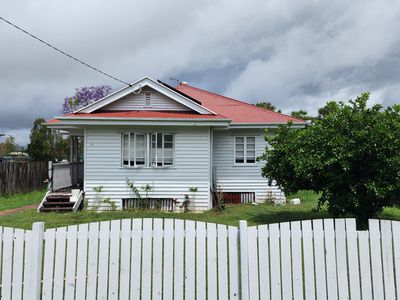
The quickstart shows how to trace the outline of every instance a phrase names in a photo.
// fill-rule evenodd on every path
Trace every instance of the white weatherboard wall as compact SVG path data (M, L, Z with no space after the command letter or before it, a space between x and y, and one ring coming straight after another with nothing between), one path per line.
M143 110L184 111L190 111L189 108L162 94L161 93L150 88L147 87L142 89L141 93L136 94L132 93L102 108L102 110L109 111ZM145 94L150 92L151 103L151 107L145 107Z
M86 128L85 141L86 148L85 155L85 197L88 201L89 206L93 205L96 200L96 194L93 190L94 187L102 186L101 198L109 197L120 206L123 198L136 197L127 185L127 179L134 181L137 188L147 184L152 184L153 191L149 193L149 197L176 198L181 204L185 194L189 194L189 187L197 187L198 191L195 195L195 204L190 209L201 210L208 209L210 193L210 170L209 127L192 128L166 127L121 127L117 128L109 127L93 127ZM121 166L121 132L140 132L144 133L151 132L170 132L175 134L175 165L167 168L154 168L150 167L128 168Z
M262 177L261 172L261 168L265 162L257 162L252 165L242 165L234 163L234 136L256 136L256 157L262 155L267 144L264 138L265 133L265 129L231 129L229 130L215 130L213 133L213 171L215 184L220 186L224 192L256 192L256 202L264 202L267 198L275 200L276 202L285 201L284 193L278 188L274 186L269 186L266 178Z

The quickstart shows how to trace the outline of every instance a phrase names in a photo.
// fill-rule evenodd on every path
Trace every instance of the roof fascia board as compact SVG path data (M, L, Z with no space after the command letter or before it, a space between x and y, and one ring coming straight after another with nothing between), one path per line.
M148 86L181 104L201 114L212 114L216 115L216 113L200 105L176 92L148 77L144 77L143 79L137 81L129 86L127 86L95 102L75 111L75 113L81 112L82 113L91 113L131 93L138 90L144 86Z
M195 127L204 126L222 126L229 127L229 121L225 120L202 120L201 122L197 122L200 120L159 120L155 121L149 120L64 120L61 122L56 124L52 123L44 124L50 128L68 128L77 126L96 125L104 126L125 125L134 126L138 125L149 126L191 126Z
M242 129L261 128L278 128L278 127L283 125L287 125L289 123L271 123L267 124L259 123L261 124L253 123L255 124L247 123L233 123L235 124L230 124L230 128L233 129ZM306 124L304 124L292 123L291 126L293 128L304 128L308 125Z
M134 119L130 118L126 119L122 118L59 118L60 122L56 123L45 123L45 125L51 128L61 127L68 126L97 125L156 125L154 126L163 125L176 125L183 126L187 125L192 126L229 126L230 120L224 119L217 119L213 120L207 119L161 119L157 118L141 119Z

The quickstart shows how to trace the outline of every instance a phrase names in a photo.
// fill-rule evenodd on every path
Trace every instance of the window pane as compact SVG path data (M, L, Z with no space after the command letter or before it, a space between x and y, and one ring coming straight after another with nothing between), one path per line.
M130 135L130 164L132 166L134 166L134 164L135 152L134 154L135 148L134 141L135 135L136 134L132 133Z
M236 137L235 140L236 144L241 143L243 144L244 142L244 137Z
M172 134L165 134L164 137L164 142L173 142L173 138Z
M251 144L250 143L254 144L255 142L255 137L247 137L247 144Z
M250 150L246 151L246 162L249 163L255 163L255 150Z
M244 151L239 151L237 149L235 153L236 157L244 157Z
M164 148L168 149L172 149L173 147L173 136L169 134L165 134L164 137Z
M164 165L173 165L173 149L164 149Z
M249 144L248 142L247 146L247 150L255 150L255 144Z
M122 137L122 164L124 165L128 165L129 163L129 134L123 134Z
M163 157L163 153L162 149L157 149L157 166L161 166L163 165L162 161Z
M162 133L157 133L157 148L162 148Z
M236 150L242 150L243 152L244 148L244 144L237 144L236 146Z
M251 158L247 157L246 162L249 163L255 163L255 158L253 157Z
M235 160L236 163L244 163L244 158L242 157L237 157Z
M249 150L246 152L248 157L250 156L251 157L255 157L255 151L253 150Z
M156 165L156 150L157 149L153 148L151 150L151 165L154 166Z
M145 135L141 134L137 134L136 137L136 165L145 165L146 150Z

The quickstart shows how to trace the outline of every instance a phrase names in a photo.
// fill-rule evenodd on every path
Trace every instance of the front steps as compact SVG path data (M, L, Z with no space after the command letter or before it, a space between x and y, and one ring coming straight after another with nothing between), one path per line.
M75 203L70 201L71 193L61 193L53 192L55 193L51 193L45 198L47 199L43 202L43 206L40 211L43 212L71 212L73 211L73 207Z

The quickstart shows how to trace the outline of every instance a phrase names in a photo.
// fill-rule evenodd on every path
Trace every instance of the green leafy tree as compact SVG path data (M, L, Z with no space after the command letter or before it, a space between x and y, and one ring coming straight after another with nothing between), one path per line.
M323 118L330 114L331 113L337 112L339 110L339 106L337 102L333 101L330 101L323 107L318 110L318 116L319 118Z
M34 122L31 130L30 139L27 150L31 160L36 161L48 161L52 159L53 153L52 146L53 148L54 137L51 130L42 124L46 121L42 118L37 118Z
M46 121L42 118L37 118L34 122L31 131L30 138L30 142L28 145L27 150L31 160L36 161L48 161L54 159L61 160L65 159L69 160L69 151L70 139L57 134L47 127L42 124Z
M273 111L276 111L280 113L282 111L279 109L277 110L276 106L275 106L270 102L257 102L255 105L258 107Z
M315 118L311 116L308 116L308 115L307 111L301 110L297 111L293 111L291 114L291 116L299 119L306 120L312 120Z
M269 178L270 184L273 178L286 194L294 193L302 189L313 190L322 194L318 204L318 209L326 204L329 211L335 216L355 215L362 228L366 226L369 218L374 217L385 208L400 203L400 105L396 105L383 109L381 105L375 105L370 108L367 107L369 93L364 93L355 100L348 103L340 102L335 105L328 103L330 113L324 113L324 118L316 119L313 125L301 130L294 130L290 124L280 127L277 131L275 136L265 138L271 147L266 147L265 153L258 159L268 161L262 169L263 176Z
M61 135L57 134L53 134L54 142L54 152L55 158L59 161L63 160L64 159L69 160L70 158L70 142L71 142L69 137L65 137ZM78 149L79 153L83 153L83 149L82 151L79 146ZM77 145L81 146L81 142Z
M10 135L6 137L3 143L0 143L0 157L9 154L10 152L14 152L18 150L18 146L15 141L15 138L11 135Z

